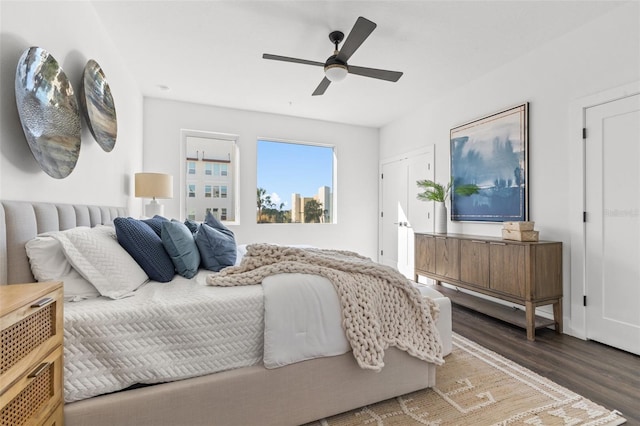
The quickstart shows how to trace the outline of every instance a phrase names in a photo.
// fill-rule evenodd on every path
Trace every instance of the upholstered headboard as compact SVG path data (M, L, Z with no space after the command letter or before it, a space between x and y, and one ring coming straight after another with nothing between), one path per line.
M25 248L25 243L39 234L45 232L69 229L78 226L94 226L111 223L115 217L127 215L127 209L123 207L96 206L17 201L0 201L0 285L33 282L34 278L31 271Z

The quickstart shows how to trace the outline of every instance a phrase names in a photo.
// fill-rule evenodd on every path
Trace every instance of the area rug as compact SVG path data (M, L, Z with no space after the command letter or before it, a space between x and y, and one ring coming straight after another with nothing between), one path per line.
M445 358L446 364L437 368L435 388L415 392L315 422L312 426L401 425L547 425L619 425L626 422L616 411L611 411L461 336L453 334L453 352Z

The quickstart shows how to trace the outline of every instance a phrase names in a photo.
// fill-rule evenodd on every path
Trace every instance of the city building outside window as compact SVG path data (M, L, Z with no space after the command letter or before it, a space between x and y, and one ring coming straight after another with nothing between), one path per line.
M184 150L184 171L183 177L187 191L184 198L185 216L195 214L194 220L203 221L208 210L221 220L229 222L237 222L237 205L239 198L238 193L238 159L237 136L193 130L182 130L181 134ZM227 210L225 215L218 214L223 208Z

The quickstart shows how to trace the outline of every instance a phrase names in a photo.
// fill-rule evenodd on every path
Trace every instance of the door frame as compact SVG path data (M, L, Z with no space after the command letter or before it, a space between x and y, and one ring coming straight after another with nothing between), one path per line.
M583 213L586 208L586 190L585 183L586 171L585 167L586 151L582 133L582 129L586 127L586 109L617 100L640 93L640 80L635 82L577 99L570 104L569 118L570 166L569 180L570 196L570 219L569 223L571 239L570 256L570 310L565 307L564 311L569 313L569 318L564 318L565 333L586 340L586 308L583 303L586 292L586 226L583 220Z
M433 167L433 173L435 178L435 144L433 144L425 147L413 150L400 154L382 159L379 162L379 167L378 176L381 176L378 180L378 199L379 203L378 210L378 241L377 260L380 261L381 257L380 253L382 249L382 241L383 237L382 226L383 224L380 215L382 211L383 207L382 179L381 179L383 167L385 164L408 159L412 157L430 153L432 153L434 158Z

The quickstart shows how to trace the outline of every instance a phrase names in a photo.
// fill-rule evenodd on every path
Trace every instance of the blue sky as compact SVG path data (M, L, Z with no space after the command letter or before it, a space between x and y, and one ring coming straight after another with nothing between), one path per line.
M310 197L318 193L318 187L325 186L333 187L332 179L333 153L333 148L307 145L259 140L257 146L257 186L266 190L276 204L286 203L284 209L290 209L291 193L298 193L302 196Z

